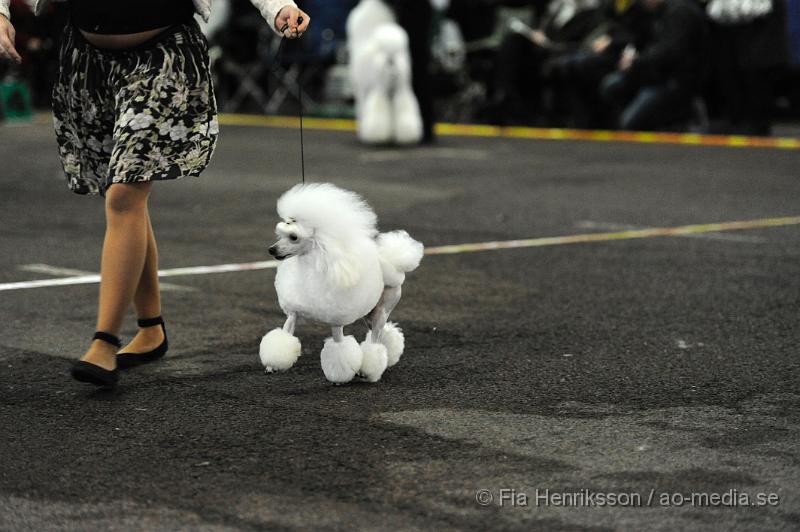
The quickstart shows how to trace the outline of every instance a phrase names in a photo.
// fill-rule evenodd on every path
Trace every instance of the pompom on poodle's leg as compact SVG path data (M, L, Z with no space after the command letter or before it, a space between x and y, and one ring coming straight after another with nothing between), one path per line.
M301 353L301 344L298 338L294 337L294 333L296 322L296 314L289 314L283 328L277 328L269 332L262 338L259 351L260 360L264 366L267 373L275 371L285 371L291 368L295 364Z
M387 353L387 361L388 367L394 366L399 360L404 350L404 335L401 328L395 323L389 322L384 327L381 336L381 343L386 347Z
M360 345L363 355L362 362L358 374L368 381L373 382L378 382L388 366L388 360L387 349L382 343L373 341L369 334L366 339Z
M370 314L370 331L365 342L370 341L381 344L385 347L387 355L387 367L391 367L399 361L404 349L404 337L401 329L396 324L387 322L389 316L401 299L402 291L401 286L395 287L386 287L378 304Z
M363 356L361 348L353 336L344 336L342 327L332 327L332 336L326 339L320 356L321 364L326 379L335 384L343 384L351 381L361 367Z

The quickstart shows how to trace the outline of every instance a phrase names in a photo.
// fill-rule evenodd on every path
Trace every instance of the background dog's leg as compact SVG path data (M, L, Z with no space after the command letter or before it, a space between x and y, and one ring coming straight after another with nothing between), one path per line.
M394 140L399 144L412 144L417 143L422 139L423 133L423 124L418 103L411 89L409 79L407 87L402 87L398 88L392 98L394 136Z
M370 144L382 144L387 143L391 140L393 127L393 120L392 107L390 97L379 88L375 88L367 93L362 104L362 118L358 124L358 135L361 141Z

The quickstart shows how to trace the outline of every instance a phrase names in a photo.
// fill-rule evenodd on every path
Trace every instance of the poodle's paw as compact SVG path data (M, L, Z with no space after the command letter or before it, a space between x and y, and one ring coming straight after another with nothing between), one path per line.
M394 366L399 360L404 350L404 336L402 330L394 323L389 322L385 325L381 334L380 341L386 347L388 363L388 367Z
M357 371L361 368L363 356L362 351L356 339L352 336L345 336L341 342L337 343L330 337L326 339L321 354L321 365L326 379L335 384L341 384L349 382L355 377Z
M387 349L382 343L375 343L367 340L361 343L361 349L363 353L363 358L359 373L362 376L369 382L377 382L381 377L388 366Z
M280 328L276 328L265 335L261 340L259 353L260 359L267 372L280 371L284 371L289 369L295 364L301 353L301 344L298 338Z

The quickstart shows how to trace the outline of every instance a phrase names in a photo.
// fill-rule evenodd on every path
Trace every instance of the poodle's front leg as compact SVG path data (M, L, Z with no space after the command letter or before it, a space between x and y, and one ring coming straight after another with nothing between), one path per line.
M287 370L293 366L301 354L301 345L299 339L294 336L294 333L297 317L295 313L289 313L286 321L282 329L278 328L274 329L268 333L262 338L260 346L259 355L266 372L270 373L274 371L283 371Z
M288 334L293 335L295 329L297 318L296 313L289 313L286 321L283 327L283 331L287 332Z
M396 287L386 287L379 302L370 314L370 331L367 337L374 343L380 343L386 348L388 368L395 365L404 351L404 337L401 329L395 323L388 323L388 318L401 299L402 293L401 285Z
M345 337L342 326L331 327L331 337L326 339L321 354L321 365L326 378L331 382L338 384L350 382L355 376L362 364L362 351L354 337L350 335Z

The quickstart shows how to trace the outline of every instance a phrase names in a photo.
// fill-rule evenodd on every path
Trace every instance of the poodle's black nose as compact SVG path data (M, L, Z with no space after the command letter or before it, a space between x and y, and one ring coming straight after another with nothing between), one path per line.
M273 257L277 257L277 245L272 245L274 246L269 247L268 251L271 256Z

